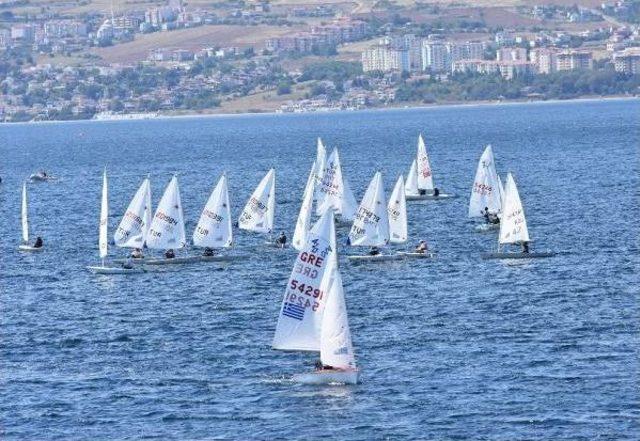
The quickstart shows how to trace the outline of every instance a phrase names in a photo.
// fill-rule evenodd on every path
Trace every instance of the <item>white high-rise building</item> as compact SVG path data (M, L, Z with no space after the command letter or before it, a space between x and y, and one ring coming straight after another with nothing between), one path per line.
M411 68L411 59L409 50L396 48L384 45L378 45L366 50L362 54L362 59L363 71L365 72L378 70L383 72L396 71L409 71Z
M447 46L440 42L427 41L423 41L422 52L422 70L426 70L434 72L444 72L450 70L450 64Z

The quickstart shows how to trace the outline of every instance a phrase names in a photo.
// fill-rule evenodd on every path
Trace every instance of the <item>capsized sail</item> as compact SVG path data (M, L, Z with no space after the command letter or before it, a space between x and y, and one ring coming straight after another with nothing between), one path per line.
M408 236L406 203L405 190L405 183L402 175L400 175L389 198L387 210L388 212L390 243L406 243Z
M296 225L292 241L292 245L296 250L301 251L305 244L307 235L311 224L311 220L313 205L313 201L315 186L315 181L316 163L314 162L305 187L302 203Z
M221 248L231 247L233 239L231 216L227 180L226 175L223 173L211 194L204 208L193 234L193 244L198 247Z
M145 178L130 203L119 225L114 234L114 239L115 245L119 247L142 248L144 244L152 218L152 212L150 186L150 182L149 178Z
M285 290L284 296L272 345L274 349L289 350L320 351L320 334L325 304L330 286L331 269L335 264L335 249L331 246L335 241L335 232L334 217L332 211L326 211L308 233L304 248L299 252Z
M21 213L22 237L24 243L29 243L29 230L28 215L27 192L26 182L24 182L22 190Z
M350 331L342 281L340 273L337 266L331 271L330 284L321 326L320 345L320 356L322 364L342 369L356 369L355 358Z
M418 190L434 191L434 186L431 165L427 153L425 144L421 134L419 135L417 157L417 169L418 175L417 179L418 183Z
M517 187L511 173L508 173L505 187L505 193L503 210L503 214L500 225L499 244L512 244L530 241L527 225L524 212Z
M108 185L106 167L103 173L103 180L101 204L99 231L99 255L101 259L105 259L108 253L108 219L109 215L108 198Z
M385 246L389 241L389 223L387 209L387 205L383 187L382 176L380 172L376 172L369 185L361 202L353 224L349 234L349 243L354 246Z
M162 197L150 225L146 240L147 246L152 249L176 249L186 247L186 239L183 213L177 177L173 176Z
M275 170L271 169L263 178L255 190L245 206L240 216L238 224L240 229L261 233L271 233L274 226L275 204Z
M485 149L479 161L472 189L468 213L468 217L483 217L485 208L488 208L490 213L497 214L502 211L501 183L496 170L492 148L489 144Z

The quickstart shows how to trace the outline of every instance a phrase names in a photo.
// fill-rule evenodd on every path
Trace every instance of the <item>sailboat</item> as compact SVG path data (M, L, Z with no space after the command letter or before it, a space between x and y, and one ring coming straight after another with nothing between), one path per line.
M118 274L139 273L145 271L141 268L128 268L123 266L115 267L106 267L105 260L108 254L108 219L109 215L108 198L108 185L106 168L103 173L103 182L101 204L99 228L99 239L98 243L99 247L99 256L101 260L101 266L87 266L87 269L92 272L99 274Z
M349 234L349 245L354 246L359 246L380 247L385 246L390 242L389 220L381 173L376 172L369 185L361 202L355 219ZM375 260L379 261L396 259L399 255L387 255L380 253L379 254L355 255L348 256L348 259L356 261L363 260Z
M432 170L424 141L420 133L418 141L417 155L415 160L412 162L407 179L405 191L407 201L433 199L441 199L453 197L451 195L442 193L434 184Z
M210 249L227 248L231 247L233 242L233 237L228 188L226 175L223 173L211 194L204 208L193 234L193 244L197 247L202 247ZM231 256L217 255L202 255L199 260L227 260Z
M340 223L350 223L354 219L357 207L351 191L343 176L338 148L335 148L327 160L324 169L323 178L319 186L319 191L320 197L316 209L316 214L320 215L328 210L332 210Z
M305 244L310 227L313 207L313 200L315 192L316 172L316 163L314 162L304 190L302 203L298 217L292 241L292 245L296 250L301 251Z
M473 185L469 204L468 215L471 218L480 218L485 216L485 208L487 208L490 214L496 216L496 220L500 218L502 211L502 201L503 197L502 184L496 169L494 157L491 145L487 145L479 161ZM487 222L475 228L479 231L487 231L491 229L499 228L499 221L493 223Z
M337 259L335 245L335 227L334 216L330 211L326 211L311 229L301 250L298 255L286 287L272 345L275 350L321 352L322 363L338 369L327 370L323 369L312 373L295 376L293 380L308 383L356 383L357 375L344 303L341 280L337 268Z
M244 230L271 235L274 226L275 204L275 169L270 169L260 182L252 194L245 206L240 216L238 223L239 228ZM266 244L275 245L274 241L269 240Z
M326 149L320 137L317 137L317 151L315 163L314 178L315 179L314 202L319 203L322 201L322 194L320 194L320 189L322 181L324 174L326 162Z
M153 215L151 203L150 180L147 176L143 181L130 203L119 225L114 234L114 242L116 246L123 248L132 248L142 250L144 245L150 223Z
M550 257L556 254L551 252L528 252L528 245L531 241L529 236L527 224L523 208L513 176L509 172L506 182L502 218L500 224L500 229L498 251L494 253L485 253L482 257L486 259L513 259ZM520 244L526 247L527 251L519 252L503 252L500 247L510 244L516 245Z
M170 181L162 197L150 224L145 242L147 247L151 249L164 250L174 250L186 247L186 239L183 213L177 177L174 175ZM186 263L199 260L200 259L192 257L180 257L153 259L144 259L144 263L148 265L157 265Z
M43 246L37 247L29 244L29 225L28 216L27 185L24 181L22 190L21 213L22 235L23 243L17 248L21 251L34 252L38 252L43 250Z

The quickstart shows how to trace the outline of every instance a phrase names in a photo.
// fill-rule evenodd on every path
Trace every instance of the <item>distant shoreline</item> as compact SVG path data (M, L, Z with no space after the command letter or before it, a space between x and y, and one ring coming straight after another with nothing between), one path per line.
M22 121L16 122L0 122L0 127L4 125L78 123L83 122L94 122L98 123L109 122L118 122L149 121L169 119L218 118L255 115L268 116L305 115L319 114L323 115L339 113L375 112L393 110L409 110L464 107L482 107L531 104L552 104L578 102L616 101L640 100L640 96L615 96L587 97L582 97L566 99L558 99L540 100L532 99L502 100L490 100L466 102L445 102L429 104L418 103L402 105L397 105L350 110L337 109L302 112L287 112L259 111L227 113L222 112L160 113L154 117L150 118L111 120L80 119L62 120Z

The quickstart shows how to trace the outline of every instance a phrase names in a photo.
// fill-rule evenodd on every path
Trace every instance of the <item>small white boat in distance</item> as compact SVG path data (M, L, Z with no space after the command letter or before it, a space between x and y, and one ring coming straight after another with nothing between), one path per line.
M434 186L433 176L429 158L427 153L426 148L422 135L420 133L418 143L417 154L411 165L405 187L406 201L429 200L435 200L452 198L453 195L442 193L438 188Z
M338 148L334 148L330 156L326 161L322 179L319 185L319 196L316 210L316 214L320 216L327 210L332 210L340 223L349 223L353 221L358 207L352 192L346 179L343 174Z
M388 209L382 180L382 176L380 172L376 172L369 185L361 202L355 219L349 234L349 245L354 246L366 246L377 249L386 246L390 240L390 227L389 222ZM351 255L346 257L351 261L357 262L374 261L382 262L400 258L399 254L384 254L380 251L375 254L371 253L362 255Z
M482 254L483 259L522 259L541 258L554 256L556 253L548 252L530 252L527 245L531 242L529 235L523 208L515 182L511 174L509 173L506 181L503 210L503 214L500 225L499 243L497 252ZM518 252L505 252L500 249L504 245L521 245L524 251Z
M29 179L33 182L44 182L51 181L57 179L53 176L48 174L43 170L41 170L37 172L30 175Z
M476 226L476 231L483 232L500 228L499 220L502 215L503 190L501 181L496 169L494 157L491 145L487 145L479 161L471 193L468 212L468 218L485 218L485 223ZM488 209L488 215L484 212Z
M211 194L204 208L193 233L193 243L195 247L205 248L210 254L205 254L197 257L226 257L224 256L215 256L213 249L230 248L233 242L233 237L228 188L226 175L223 173Z
M108 200L108 184L106 170L105 168L103 175L103 181L101 205L99 229L99 255L101 259L101 266L87 266L87 269L92 272L98 274L126 274L143 272L143 269L125 265L117 267L106 267L105 260L108 254L108 219L109 215Z
M238 220L238 227L243 230L259 233L271 235L274 227L275 207L275 169L270 169L260 182L247 202ZM275 242L268 240L264 245L276 246Z
M28 213L27 190L26 183L24 181L22 191L21 214L22 237L23 243L17 248L21 251L30 252L39 252L43 250L43 246L34 246L38 244L29 245L29 228Z

